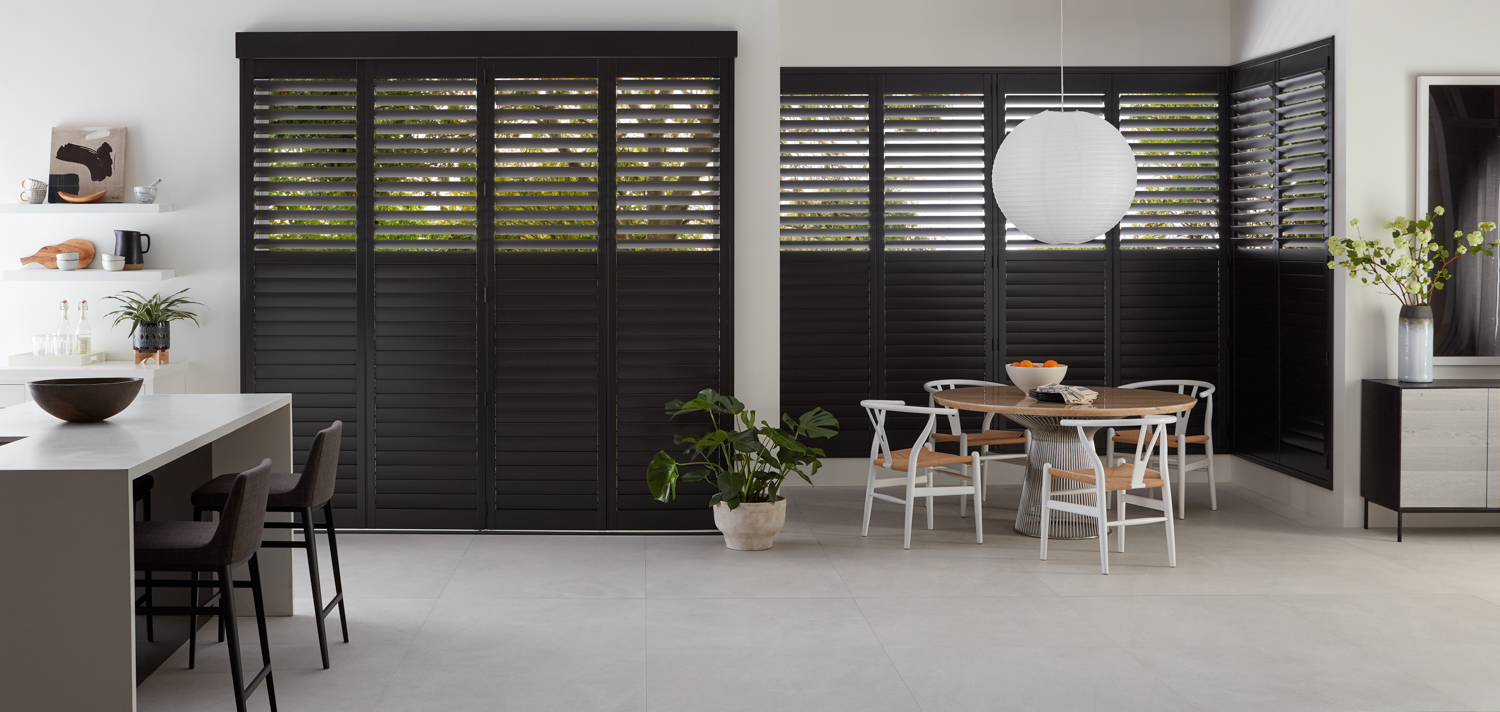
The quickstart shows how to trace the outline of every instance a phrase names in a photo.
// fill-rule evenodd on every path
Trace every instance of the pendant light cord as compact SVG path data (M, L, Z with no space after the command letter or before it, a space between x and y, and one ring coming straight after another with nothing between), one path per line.
M1065 0L1059 0L1059 63L1060 111L1066 111L1065 77L1064 75L1065 39Z

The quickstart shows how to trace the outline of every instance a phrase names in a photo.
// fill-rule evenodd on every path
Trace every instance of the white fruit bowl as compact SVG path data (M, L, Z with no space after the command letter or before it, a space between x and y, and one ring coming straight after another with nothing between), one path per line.
M1054 367L1026 367L1007 364L1006 369L1012 384L1024 391L1028 391L1046 385L1059 384L1067 372L1067 365L1061 365Z

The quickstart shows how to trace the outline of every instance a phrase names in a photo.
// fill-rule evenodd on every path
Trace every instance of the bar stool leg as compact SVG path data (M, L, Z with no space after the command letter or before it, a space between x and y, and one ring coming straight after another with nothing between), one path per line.
M237 626L229 625L227 630L229 662L234 689L237 712L247 712L240 647ZM236 620L231 572L230 567L223 567L217 571L219 578L219 620Z
M314 609L323 667L329 669L330 665L325 620L326 613L322 599L319 565L317 555L315 529L313 524L311 508L304 508L298 513L302 520L302 526L308 561L308 570L314 602Z
M344 603L340 567L336 542L333 508L330 501L324 504L325 527L329 541L329 545L332 562L332 568L335 586L343 638L344 643L349 643L349 638Z
M267 690L270 710L276 712L277 708L274 686L273 673L270 669L271 665L265 610L257 555L252 555L248 562L252 593L257 623L259 641L263 666L266 670L264 681Z

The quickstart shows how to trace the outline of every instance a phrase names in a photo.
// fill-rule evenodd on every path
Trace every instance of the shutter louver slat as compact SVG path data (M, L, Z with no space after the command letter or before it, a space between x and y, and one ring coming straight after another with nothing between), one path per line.
M471 250L475 249L478 180L477 87L474 79L376 79L375 84L375 227L373 231L377 250Z
M360 365L356 315L358 294L354 251L303 251L281 249L255 252L251 272L251 292L253 296L250 336L254 343L251 392L292 394L294 465L304 467L314 434L336 419L344 422L333 501L339 526L363 526L365 522L359 460L361 436L359 378Z
M618 249L635 249L700 247L717 249L719 229L720 160L719 151L719 81L712 79L645 78L625 77L616 82L616 143L617 207L614 215ZM648 216L657 211L685 212L691 216L665 219Z
M1216 192L1204 196L1201 190L1217 190L1220 155L1218 144L1218 94L1121 93L1119 97L1119 115L1140 117L1121 122L1131 129L1124 132L1137 158L1138 176L1136 197L1119 230L1122 249L1178 248L1218 249L1220 202Z
M596 249L599 232L598 80L594 78L549 79L498 78L495 82L495 249Z
M870 239L870 103L866 94L782 94L781 99L781 246L805 249L865 249Z
M1231 178L1233 201L1231 207L1231 230L1234 238L1261 238L1276 237L1275 194L1276 168L1274 151L1276 144L1274 123L1276 103L1271 83L1266 84L1232 94L1236 100L1243 96L1250 100L1234 104L1231 108L1232 141Z
M1284 157L1296 157L1296 160L1279 160L1277 179L1279 194L1277 198L1281 236L1308 239L1326 239L1329 223L1326 212L1315 207L1287 207L1292 202L1300 203L1314 197L1326 200L1330 170L1326 137L1328 102L1324 91L1325 81L1324 72L1318 71L1276 82L1276 87L1284 93L1277 96L1279 104L1278 113L1287 119L1277 123L1277 151Z
M356 181L355 82L285 79L256 79L254 86L254 243L255 250L353 250L355 239L355 185Z
M885 96L883 193L885 206L884 237L887 250L935 248L983 250L985 210L984 171L986 161L983 119L985 98L981 95L945 94L897 94Z
M382 251L375 255L374 280L375 501L374 526L385 528L482 528L484 524L480 470L478 340L476 256L472 250L449 252Z

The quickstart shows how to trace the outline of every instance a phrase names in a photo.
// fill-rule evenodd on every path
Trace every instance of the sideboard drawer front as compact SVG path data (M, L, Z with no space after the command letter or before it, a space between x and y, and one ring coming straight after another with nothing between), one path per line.
M1485 389L1404 390L1401 435L1401 507L1487 507L1489 500L1489 409L1490 391Z

